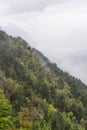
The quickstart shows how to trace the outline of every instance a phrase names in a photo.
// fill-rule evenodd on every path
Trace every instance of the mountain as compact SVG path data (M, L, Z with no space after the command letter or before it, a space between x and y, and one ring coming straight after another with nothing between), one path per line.
M33 48L24 40L20 37L14 37L10 36L4 32L5 31L0 30L0 129L3 130L38 130L86 130L87 128L87 86L78 79L63 71L59 68L57 66L55 63L51 63L43 54L34 48Z
M22 29L18 26L14 24L10 23L7 24L1 27L2 29L8 33L8 34L13 36L14 37L18 37L20 33L20 37L21 37L30 43L31 43L32 46L36 46L37 45L36 41L34 41L30 35L23 29Z
M87 93L87 91L85 91L85 88L87 88L87 84L86 86L80 79L76 78L68 73L69 72L65 72L58 67L56 63L54 63L50 62L48 58L46 57L40 52L34 48L33 50L34 52L39 58L41 64L46 67L49 68L54 71L55 74L60 77L66 82L68 83L68 86L69 84L71 88L76 87L75 92L77 88L79 92L81 89L83 90L81 91L82 93ZM84 89L84 92L83 91Z

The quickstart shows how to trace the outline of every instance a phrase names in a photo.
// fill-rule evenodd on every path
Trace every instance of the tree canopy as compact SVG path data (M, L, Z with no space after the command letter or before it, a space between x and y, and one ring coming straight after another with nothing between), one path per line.
M0 130L55 130L87 130L87 86L84 84L79 80L67 73L58 68L56 64L52 63L38 51L27 44L27 42L22 39L23 38L17 37L17 38L9 36L4 32L0 30Z

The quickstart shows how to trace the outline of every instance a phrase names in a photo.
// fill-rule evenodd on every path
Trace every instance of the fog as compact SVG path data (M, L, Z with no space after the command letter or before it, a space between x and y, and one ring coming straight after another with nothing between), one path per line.
M0 26L5 30L11 35L15 36L19 36L19 35L25 39L31 45L39 50L53 62L57 63L58 66L64 70L69 72L71 74L79 78L84 82L87 83L86 72L87 74L87 35L86 37L87 31L87 1L85 0L45 0L47 1L41 0L31 0L33 1L27 0L1 0L0 3Z

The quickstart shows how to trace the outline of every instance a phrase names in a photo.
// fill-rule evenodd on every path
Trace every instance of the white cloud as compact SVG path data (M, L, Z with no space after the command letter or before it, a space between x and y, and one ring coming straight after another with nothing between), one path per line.
M43 11L47 6L52 5L58 4L64 2L64 0L45 0L47 1L41 0L21 0L23 1L19 0L3 0L5 1L1 0L0 3L2 3L4 6L6 3L7 8L6 9L7 13L12 13L10 14L16 13L14 14L19 13L20 13L32 11ZM67 1L69 0L65 0Z
M18 35L18 33L26 39L31 41L32 43L31 44L33 45L40 50L53 61L57 63L61 68L68 71L72 74L80 78L87 83L86 73L87 65L87 61L86 63L87 57L87 52L86 54L87 48L87 35L86 37L87 31L87 1L85 0L45 0L47 1L41 0L31 0L33 1L27 0L1 0L0 3L0 14L0 25L4 25L8 23L10 24L10 28L8 25L8 29L6 26L5 28L8 32L9 33L14 35ZM33 42L31 39L33 39L35 44L32 44ZM15 28L12 27L15 25ZM28 35L29 37L29 39L28 39Z
M81 1L83 0L44 0L46 1L42 0L21 0L23 1L19 0L1 0L0 2L0 6L1 8L3 4L5 8L6 9L2 11L6 12L6 16L8 14L18 14L18 13L20 14L25 12L40 11L45 11L43 10L47 9L47 11L49 6L49 11L53 12L52 11L52 10L62 12L67 11L65 12L70 11L74 11L87 12L87 1L85 0Z

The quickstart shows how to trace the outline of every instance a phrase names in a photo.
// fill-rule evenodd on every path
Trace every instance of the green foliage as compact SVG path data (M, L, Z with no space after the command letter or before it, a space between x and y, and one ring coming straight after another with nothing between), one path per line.
M27 45L27 44L24 40L19 37L15 38L8 36L5 32L1 31L0 32L0 88L3 90L0 90L0 129L3 130L13 128L15 130L87 130L87 86L80 81L81 80L76 79L67 73L59 69L56 64L54 64L50 63L48 59L45 57L38 51L34 49ZM15 125L14 128L12 126L12 117ZM13 110L12 112L12 108L13 106Z
M33 130L51 130L50 124L48 123L44 120L40 118L35 121L34 122L32 129Z
M3 85L3 87L5 94L8 98L12 98L13 95L16 94L18 87L19 87L16 81L11 78L6 78L8 79L4 80Z
M9 130L12 125L13 121L12 123L12 108L9 101L6 99L1 89L0 92L0 130Z

